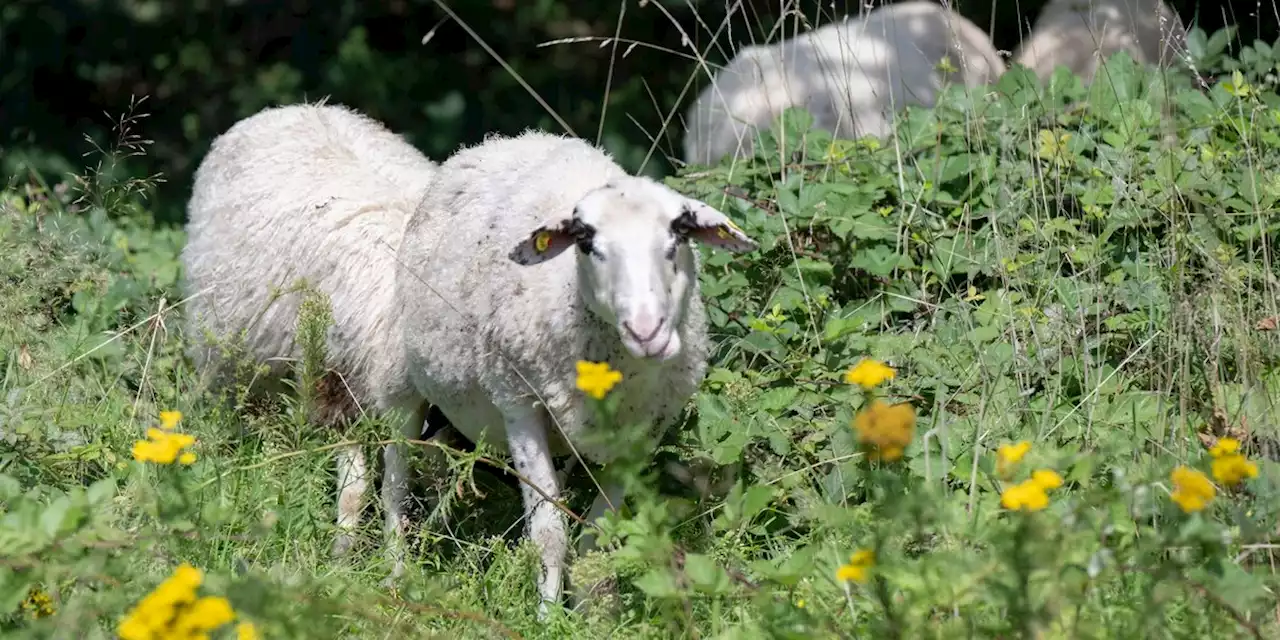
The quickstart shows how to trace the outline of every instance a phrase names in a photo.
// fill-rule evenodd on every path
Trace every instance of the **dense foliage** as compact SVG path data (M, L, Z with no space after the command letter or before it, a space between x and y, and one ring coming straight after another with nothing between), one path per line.
M681 112L707 80L697 55L716 65L745 43L775 40L805 24L823 23L856 10L862 3L693 0L569 0L445 2L461 21L451 20L436 0L359 1L355 0L12 0L0 8L0 173L25 182L33 171L52 185L96 160L93 144L109 147L113 122L136 97L148 97L141 111L152 114L135 133L155 143L148 154L122 163L119 176L163 176L150 210L163 221L180 221L192 174L212 138L238 120L266 106L328 96L380 118L436 159L490 131L513 133L533 125L559 131L563 126L530 94L530 89L577 135L599 140L628 167L666 175L672 168L665 155L678 151ZM1231 53L1259 38L1270 44L1280 33L1274 9L1251 0L1203 3L1198 0L1170 0L1188 25L1195 21L1211 34L1227 23L1239 27L1239 39L1230 43ZM996 2L956 0L955 8L990 33L998 49L1013 50L1046 0ZM471 29L509 68L479 45Z

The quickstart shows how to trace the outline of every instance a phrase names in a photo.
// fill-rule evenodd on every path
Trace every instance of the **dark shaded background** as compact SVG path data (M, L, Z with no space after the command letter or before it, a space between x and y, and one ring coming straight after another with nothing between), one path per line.
M99 160L92 143L109 147L112 123L127 112L132 96L149 96L140 109L147 114L134 131L152 142L145 155L127 159L119 172L134 175L164 174L150 203L158 221L180 222L191 175L212 138L236 121L270 105L325 98L361 109L401 132L428 155L440 160L463 143L475 143L488 131L515 133L531 125L560 131L558 124L502 66L431 0L0 0L0 169L11 183L41 179L52 182ZM679 115L706 79L685 55L682 30L699 50L706 49L731 6L740 7L708 57L722 62L731 43L766 40L780 13L780 0L651 0L642 4L636 0L444 0L582 137L595 138L600 127L603 142L629 169L640 169L656 137L658 150L643 169L658 174L672 170L664 155L679 149ZM1171 0L1184 21L1213 33L1226 24L1239 25L1238 41L1275 40L1280 22L1271 0L1262 2L1264 15L1256 15L1258 0ZM961 13L992 33L997 48L1013 50L1045 0L974 0L954 3ZM835 13L857 13L857 2L799 2L810 22L827 22ZM564 38L609 37L620 27L621 38L647 44L600 47L599 40L540 47L541 43ZM669 132L659 135L664 117L679 105ZM608 115L600 125L608 82ZM695 84L679 98L691 76Z

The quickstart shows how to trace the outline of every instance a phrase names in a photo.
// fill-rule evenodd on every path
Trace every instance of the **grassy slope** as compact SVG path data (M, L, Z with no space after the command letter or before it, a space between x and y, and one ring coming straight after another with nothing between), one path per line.
M519 538L517 491L487 470L458 485L455 520L427 524L417 569L391 594L380 588L377 512L370 507L367 545L350 561L332 561L331 434L307 428L305 408L290 400L238 410L207 395L181 354L176 263L181 233L134 224L126 205L105 197L116 223L92 206L68 218L19 189L6 192L0 223L0 485L0 611L15 610L32 583L55 595L56 615L33 621L19 612L0 623L6 637L109 637L119 617L182 560L205 568L209 592L225 594L270 637L672 637L818 637L852 633L990 637L1038 630L1050 637L1196 637L1276 632L1269 540L1276 528L1275 465L1265 459L1247 494L1223 496L1202 517L1188 518L1169 507L1167 473L1177 462L1205 465L1200 433L1248 431L1251 457L1275 455L1276 334L1257 323L1277 315L1274 204L1280 193L1276 96L1239 100L1220 87L1201 98L1123 70L1110 92L1060 82L1039 94L1014 77L1001 82L1007 98L913 114L897 145L835 143L791 125L781 145L808 158L781 170L775 159L695 174L676 183L727 210L764 244L761 253L736 260L710 255L703 280L721 350L688 427L670 437L624 528L623 548L607 564L621 576L620 621L559 614L545 625L533 619L535 555ZM904 464L871 469L861 458L848 425L861 398L838 379L843 369L867 355L890 360L900 371L885 393L914 403L921 416ZM1028 463L1057 470L1068 480L1047 511L1027 518L1001 512L991 453L998 444L1022 438L1036 442ZM183 410L182 429L197 436L199 461L189 469L138 465L128 451L162 409ZM884 582L845 590L833 573L852 549L875 545ZM1182 146L1163 143L1158 112L1170 104ZM373 444L391 430L372 419L347 435ZM677 542L687 552L678 570L666 570ZM1081 100L1087 107L1073 116L1052 115Z

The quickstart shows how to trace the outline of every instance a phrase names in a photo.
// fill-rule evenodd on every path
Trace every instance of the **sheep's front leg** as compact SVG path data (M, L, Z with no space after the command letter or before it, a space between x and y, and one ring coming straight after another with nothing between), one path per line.
M409 466L408 445L403 443L387 444L384 451L384 474L382 490L382 497L385 514L385 551L392 568L387 582L388 586L403 574L405 567L405 551L408 526L408 519L405 511L409 480ZM400 428L400 435L406 439L417 439L421 434L426 415L426 403L412 409Z
M529 535L540 552L541 566L538 588L540 596L539 617L545 617L550 604L558 604L560 599L567 547L566 523L559 507L546 498L557 501L561 498L553 462L547 439L545 421L541 410L530 408L505 416L508 444L515 469L524 479L521 484L525 516Z
M362 445L356 444L339 448L336 453L337 479L337 516L336 523L339 530L330 553L335 557L345 556L353 546L355 541L355 529L358 527L364 504L364 497L368 487L368 471L366 459Z

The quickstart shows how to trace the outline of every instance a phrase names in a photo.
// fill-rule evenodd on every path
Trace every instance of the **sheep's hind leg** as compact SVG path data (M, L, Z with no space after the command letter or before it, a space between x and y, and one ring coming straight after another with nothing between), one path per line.
M339 532L332 545L331 554L335 557L343 557L349 553L355 542L355 530L359 525L365 494L368 488L368 470L366 457L362 445L354 444L339 448L336 453L337 479L337 525Z
M383 586L391 586L404 572L409 521L405 512L409 481L409 466L408 445L404 443L387 444L384 450L384 472L382 490L382 499L385 512L385 548L387 559L391 566L391 572ZM400 428L400 435L405 439L417 439L421 434L422 426L426 418L427 406L425 402L407 412L408 416Z
M595 521L609 512L615 511L621 507L625 497L624 489L619 483L605 483L600 494L595 499L585 519L588 524L584 529L578 541L577 552L579 556L585 555L596 548L596 537L594 529Z
M539 618L544 620L551 604L558 604L560 599L568 541L564 517L558 506L549 500L560 501L560 493L553 461L547 440L545 421L541 410L529 408L514 414L504 414L509 447L515 470L522 476L521 489L529 536L540 552L541 564L538 587L541 602L538 611Z

